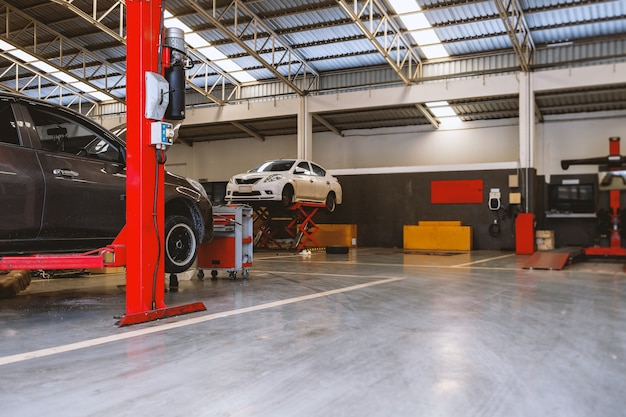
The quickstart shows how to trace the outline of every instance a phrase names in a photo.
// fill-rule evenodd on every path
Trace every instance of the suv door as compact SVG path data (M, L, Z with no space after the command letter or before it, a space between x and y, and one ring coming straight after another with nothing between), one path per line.
M0 214L0 241L3 249L14 251L18 248L20 240L34 239L38 235L40 228L44 194L44 183L41 170L36 153L30 146L29 137L21 134L21 128L23 124L20 117L19 108L12 99L0 99L0 200L2 207Z
M125 223L125 175L122 146L110 137L94 123L59 109L29 102L24 105L25 119L28 112L31 120L29 132L33 142L38 144L41 149L37 151L41 165L46 187L45 203L40 238L47 239L87 238L92 241L104 242L112 240L122 228ZM94 245L82 243L86 247ZM73 245L82 245L77 242Z

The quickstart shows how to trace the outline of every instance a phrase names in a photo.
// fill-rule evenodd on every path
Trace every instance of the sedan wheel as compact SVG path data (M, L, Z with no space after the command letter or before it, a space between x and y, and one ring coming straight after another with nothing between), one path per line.
M329 193L326 199L326 207L329 212L334 212L336 208L336 198L334 194L335 193Z
M289 205L293 203L294 192L290 185L288 185L283 189L281 199L281 203L284 207L288 207Z
M165 242L166 257L165 262L165 269L167 273L179 273L188 270L196 259L198 246L196 236L191 221L185 217L181 216L171 216L166 219L165 226L166 233Z

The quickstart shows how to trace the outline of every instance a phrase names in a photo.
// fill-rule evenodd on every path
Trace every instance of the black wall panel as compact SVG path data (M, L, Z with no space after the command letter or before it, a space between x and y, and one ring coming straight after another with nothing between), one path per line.
M517 173L517 170L488 170L486 171L410 173L339 176L344 192L343 203L333 214L321 214L317 219L319 223L345 223L357 225L358 238L357 245L368 247L403 247L403 225L416 225L418 221L459 220L465 225L472 226L473 232L473 249L513 250L515 246L514 228L515 216L519 211L520 205L509 206L508 195L510 191L519 192L520 188L510 189L508 185L508 175ZM432 180L460 180L462 179L482 179L484 184L484 200L482 204L430 204L430 185ZM502 209L494 212L487 207L489 191L493 188L499 188L502 195ZM497 237L490 234L490 226L497 220L500 227L500 233Z

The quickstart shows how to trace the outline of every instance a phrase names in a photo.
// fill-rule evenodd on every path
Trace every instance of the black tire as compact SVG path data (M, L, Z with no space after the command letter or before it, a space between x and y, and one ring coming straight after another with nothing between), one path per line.
M327 211L331 213L335 211L337 205L336 201L336 197L334 193L330 192L327 196L326 201L326 207Z
M189 269L196 260L198 248L197 238L192 224L190 220L183 216L174 215L167 217L165 224L165 269L166 273L180 273Z
M348 254L349 252L349 246L337 245L326 246L326 253L329 254Z
M283 189L281 197L281 204L285 207L287 207L293 203L294 193L294 191L291 185L286 185Z

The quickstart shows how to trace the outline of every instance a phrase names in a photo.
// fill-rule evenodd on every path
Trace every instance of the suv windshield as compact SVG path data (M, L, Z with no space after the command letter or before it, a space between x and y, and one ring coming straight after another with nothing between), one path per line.
M271 161L265 162L251 169L249 172L279 172L286 171L290 170L295 162L294 160L281 160L277 161Z

